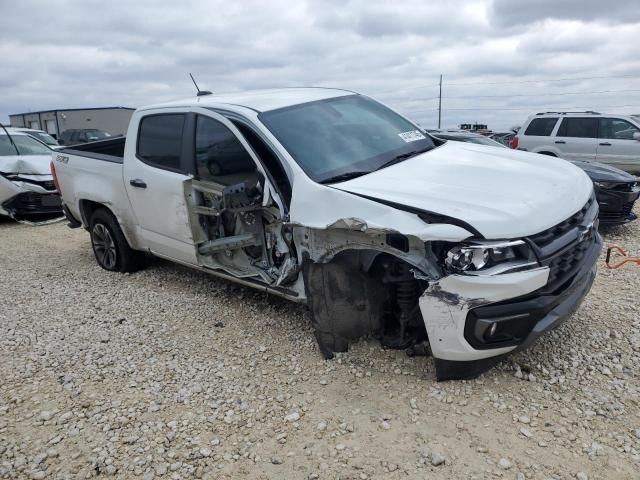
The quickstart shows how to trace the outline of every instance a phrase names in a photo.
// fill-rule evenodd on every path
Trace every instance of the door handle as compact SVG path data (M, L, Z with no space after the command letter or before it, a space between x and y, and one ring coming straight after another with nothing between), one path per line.
M598 144L601 146L611 146L611 143L607 142L603 142L603 143Z
M139 188L147 188L147 185L143 180L139 179L131 179L129 182L131 186Z
M562 140L558 140L553 143L557 144L566 144L566 142Z

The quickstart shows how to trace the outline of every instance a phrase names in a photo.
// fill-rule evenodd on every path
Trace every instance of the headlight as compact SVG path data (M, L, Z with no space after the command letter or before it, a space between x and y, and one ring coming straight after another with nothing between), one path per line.
M489 269L502 264L515 268L531 265L535 260L529 247L522 239L513 241L486 243L468 243L459 245L452 248L447 252L445 260L445 267L450 271L455 273L472 272Z

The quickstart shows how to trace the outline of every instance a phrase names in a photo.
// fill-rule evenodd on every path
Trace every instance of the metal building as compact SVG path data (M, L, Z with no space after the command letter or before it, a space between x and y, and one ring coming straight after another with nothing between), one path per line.
M93 128L105 131L113 135L125 135L132 114L135 109L124 107L104 107L102 108L62 109L23 113L9 115L10 125L14 127L23 127L43 130L52 135L56 136L68 129L80 129Z

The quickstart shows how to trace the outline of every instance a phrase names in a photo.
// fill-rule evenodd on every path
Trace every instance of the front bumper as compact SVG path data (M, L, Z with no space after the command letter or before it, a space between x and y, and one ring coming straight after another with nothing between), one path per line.
M41 194L33 192L22 192L2 203L2 209L6 212L13 218L18 220L27 219L32 216L39 215L56 215L60 216L62 213L62 208L60 196L56 193L49 193Z
M549 277L552 266L548 265L525 271L495 275L449 275L430 285L420 298L420 305L436 367L437 380L469 378L474 377L491 367L506 355L529 346L543 333L554 328L576 310L592 285L596 269L596 263L602 247L602 238L595 232L589 244L580 258L580 263L560 284ZM494 335L487 335L493 322L497 324Z
M41 175L42 181L37 182L15 181L10 180L0 175L0 215L7 215L17 220L27 220L31 219L35 216L53 216L62 214L62 207L60 195L55 190L50 175Z
M596 187L596 195L600 210L599 219L601 225L612 226L625 224L638 218L633 212L634 203L640 196L640 187L635 187L628 190L620 190L604 187Z

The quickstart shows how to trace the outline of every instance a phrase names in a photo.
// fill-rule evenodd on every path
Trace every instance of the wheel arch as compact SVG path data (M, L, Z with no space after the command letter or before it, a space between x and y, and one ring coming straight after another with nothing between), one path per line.
M113 210L107 205L103 203L86 199L81 199L79 202L79 209L83 225L86 230L89 230L92 215L99 209L103 209L111 215L119 226L127 242L131 248L138 250L138 243L134 235L129 230L120 220Z

